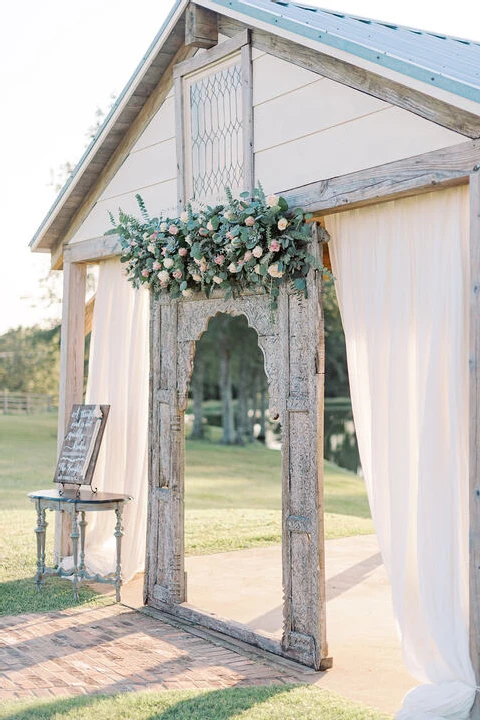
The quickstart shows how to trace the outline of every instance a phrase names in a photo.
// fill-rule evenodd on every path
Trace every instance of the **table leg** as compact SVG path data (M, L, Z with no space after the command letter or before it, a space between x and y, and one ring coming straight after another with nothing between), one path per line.
M78 601L79 575L78 552L78 540L80 536L78 522L78 513L75 508L72 512L72 530L70 536L72 541L73 561L73 583L74 599Z
M115 512L117 519L114 535L116 539L116 563L115 580L116 598L116 602L120 602L120 591L122 583L121 572L121 539L123 535L122 518L122 512L123 508L121 503L116 507Z
M85 511L81 511L81 519L79 523L80 529L80 563L79 567L80 575L83 577L86 571L85 560L85 544L86 528L87 524Z
M45 561L45 539L47 523L45 519L45 509L42 508L40 500L36 500L37 520L37 526L35 530L37 541L37 571L35 577L37 591L39 591L44 583Z

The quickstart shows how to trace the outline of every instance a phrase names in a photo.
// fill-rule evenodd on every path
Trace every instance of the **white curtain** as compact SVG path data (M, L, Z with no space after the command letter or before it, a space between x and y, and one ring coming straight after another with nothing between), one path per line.
M333 270L345 333L354 418L368 494L383 559L391 581L394 610L401 636L404 660L411 674L424 684L408 693L397 716L398 720L430 720L444 718L467 719L475 694L475 680L469 656L468 629L468 240L469 232L468 189L461 187L345 212L327 218Z
M87 403L110 404L110 411L93 481L98 490L131 494L134 499L126 505L123 517L124 535L122 542L122 574L125 581L144 568L146 532L148 416L149 352L148 344L149 310L149 293L144 290L134 290L126 279L121 264L117 258L100 263L97 294L95 301L86 398ZM96 572L110 572L115 568L113 531L115 519L113 513L88 513L87 546L86 558L89 570Z

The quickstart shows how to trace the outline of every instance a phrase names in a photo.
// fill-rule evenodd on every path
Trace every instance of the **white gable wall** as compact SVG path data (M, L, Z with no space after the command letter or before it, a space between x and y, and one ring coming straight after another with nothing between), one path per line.
M261 182L267 193L286 190L312 182L333 177L464 142L465 137L380 100L327 79L265 53L253 51L254 146L256 179ZM152 119L80 228L70 242L77 242L102 236L109 227L108 210L115 215L120 207L127 212L139 214L135 194L140 192L151 215L176 213L177 184L174 97L173 88L162 106Z
M312 182L349 173L464 142L466 138L401 109L264 53L253 60L255 175L267 192L287 190Z

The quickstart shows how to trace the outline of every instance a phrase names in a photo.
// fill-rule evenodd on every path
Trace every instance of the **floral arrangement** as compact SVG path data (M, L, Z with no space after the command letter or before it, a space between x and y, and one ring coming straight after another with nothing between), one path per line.
M297 293L307 296L306 277L311 267L329 273L309 251L311 228L304 222L310 217L300 209L289 210L286 200L278 195L266 196L260 186L254 190L253 196L244 191L237 200L226 189L227 203L195 212L190 207L177 218L150 218L141 197L136 195L142 217L141 221L120 211L117 223L110 212L110 219L114 227L106 234L118 234L122 248L121 261L127 264L127 276L136 288L147 284L157 297L163 291L167 291L172 298L192 296L195 291L202 291L209 297L214 289L223 290L228 298L246 288L260 288L270 294L272 308L276 307L280 284L286 280L290 282ZM324 240L328 239L328 234L322 229Z

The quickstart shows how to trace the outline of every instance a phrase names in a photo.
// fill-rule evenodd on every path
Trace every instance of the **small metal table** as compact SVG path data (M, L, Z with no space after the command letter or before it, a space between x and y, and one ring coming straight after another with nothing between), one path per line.
M78 600L78 590L80 582L84 580L114 584L116 592L116 601L120 602L120 589L122 584L121 571L121 539L123 535L122 518L124 504L133 498L129 495L99 492L94 492L90 488L83 489L64 490L61 495L57 490L42 490L29 493L31 500L35 502L37 514L37 526L35 530L37 541L37 570L35 578L38 591L42 588L45 576L54 575L62 577L72 577L74 598ZM115 571L107 575L93 574L88 573L85 564L85 536L87 524L85 517L87 512L114 510L116 517L114 535L116 542L116 562ZM62 510L70 513L72 520L72 528L71 535L73 554L73 567L69 570L65 570L60 567L56 568L48 568L45 564L45 541L47 524L45 516L47 510Z

